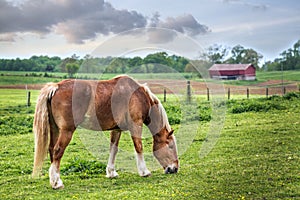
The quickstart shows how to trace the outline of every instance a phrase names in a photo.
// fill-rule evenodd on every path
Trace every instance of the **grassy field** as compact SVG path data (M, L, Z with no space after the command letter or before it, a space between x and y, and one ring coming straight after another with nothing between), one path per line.
M224 81L225 84L242 85L254 85L260 83L261 83L272 80L280 80L281 82L282 78L284 82L289 81L293 81L300 82L300 71L298 70L294 70L296 71L282 71L284 72L278 71L267 72L257 71L256 74L257 80L253 81Z
M32 84L52 82L57 82L62 79L67 79L67 73L55 73L33 72L20 72L0 71L1 78L0 85L23 84ZM300 82L300 70L296 71L283 71L283 74L281 71L265 72L257 71L257 81L223 81L227 84L240 85L251 85L260 83L271 80L281 80L283 76L284 81L295 81ZM200 81L203 79L199 79L195 74L187 73L157 73L153 74L129 74L137 79L177 79L175 80L182 79L190 79ZM80 73L74 76L78 78L100 79L104 80L109 79L114 77L119 74L111 74L103 73L90 74Z
M0 85L4 85L27 84L37 84L51 82L58 82L63 79L67 79L68 77L66 73L58 73L32 72L0 71ZM148 73L142 74L136 73L128 74L138 80L157 79L165 79L184 80L185 78L190 79L197 77L197 76L190 73ZM87 79L106 80L112 78L120 74L97 73L93 74L79 73L73 76L76 78L83 79Z
M48 158L43 168L44 176L36 180L30 177L33 161L34 139L31 129L34 106L26 107L26 92L22 90L0 90L0 199L300 199L300 172L299 168L300 158L300 102L299 93L290 94L283 97L273 97L268 99L234 100L227 102L226 119L220 136L211 152L204 157L200 157L200 150L210 138L207 134L211 124L210 119L207 115L200 117L200 113L209 110L209 102L198 102L199 114L196 110L191 116L189 126L184 130L180 129L180 125L176 119L180 114L176 103L171 101L165 104L167 111L176 131L183 131L187 135L195 135L187 150L180 157L180 170L178 174L172 175L164 175L162 169L153 169L151 177L141 178L135 173L118 167L118 161L123 159L117 156L117 166L119 173L119 177L115 179L107 179L104 172L105 164L98 161L86 147L80 135L76 133L62 160L62 176L65 186L63 190L56 191L51 189L47 171L50 165ZM120 144L133 148L131 142L127 143L128 138L125 134ZM145 147L150 149L151 141L146 137ZM39 92L33 90L32 95L35 99ZM127 160L135 165L135 160ZM188 109L188 105L182 109Z

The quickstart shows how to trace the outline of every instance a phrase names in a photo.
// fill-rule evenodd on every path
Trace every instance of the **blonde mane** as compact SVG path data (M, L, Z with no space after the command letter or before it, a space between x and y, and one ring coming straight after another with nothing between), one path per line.
M168 132L172 132L170 131L172 130L170 125L168 119L166 112L163 106L157 96L151 92L150 88L146 85L148 84L143 84L142 86L145 90L146 92L154 103L158 105L159 111L162 117L163 125L164 126L165 126Z

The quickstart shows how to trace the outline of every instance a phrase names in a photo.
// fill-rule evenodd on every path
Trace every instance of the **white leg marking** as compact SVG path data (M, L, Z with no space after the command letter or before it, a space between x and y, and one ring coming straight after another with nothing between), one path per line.
M151 175L151 172L147 169L144 159L143 154L138 154L137 152L137 166L139 175L143 177L147 177Z
M49 169L49 175L50 183L53 189L59 189L64 188L64 186L62 180L60 178L60 174L59 174L56 166L52 163Z
M118 147L114 145L111 147L110 154L108 162L106 169L106 177L109 178L114 178L118 176L118 174L115 169L114 164L114 160L115 162L116 155L118 151Z

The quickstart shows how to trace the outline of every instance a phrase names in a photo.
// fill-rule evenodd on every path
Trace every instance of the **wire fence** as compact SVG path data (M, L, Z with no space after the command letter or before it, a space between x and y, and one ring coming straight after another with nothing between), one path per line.
M163 102L167 101L168 95L175 94L186 95L187 102L188 101L192 100L192 96L200 96L205 97L208 101L217 96L224 95L228 99L246 99L264 97L268 97L276 95L280 96L292 92L300 92L300 86L298 83L294 83L285 85L270 85L257 87L253 86L239 86L229 85L231 86L226 85L218 84L193 82L187 81L167 81L169 82L154 83L150 83L149 85L152 91L156 94L163 94Z
M292 92L300 92L300 84L297 82L285 85L270 85L257 87L249 86L241 86L227 85L212 83L199 82L195 81L177 80L149 80L144 82L149 86L152 92L159 95L163 95L162 101L166 102L171 95L179 95L185 99L188 103L195 97L201 97L209 101L217 97L219 98L221 96L229 100L232 99L248 99L253 98L268 97L276 95L280 96ZM27 106L31 106L31 94L29 90L28 92L26 86L27 96ZM34 88L28 88L31 89L36 89Z

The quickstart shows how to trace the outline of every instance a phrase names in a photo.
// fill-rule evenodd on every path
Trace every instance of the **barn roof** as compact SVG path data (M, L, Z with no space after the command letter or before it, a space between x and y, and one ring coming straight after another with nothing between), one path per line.
M249 67L251 66L255 67L251 64L215 64L208 70L213 71L221 71L236 70L245 70Z

